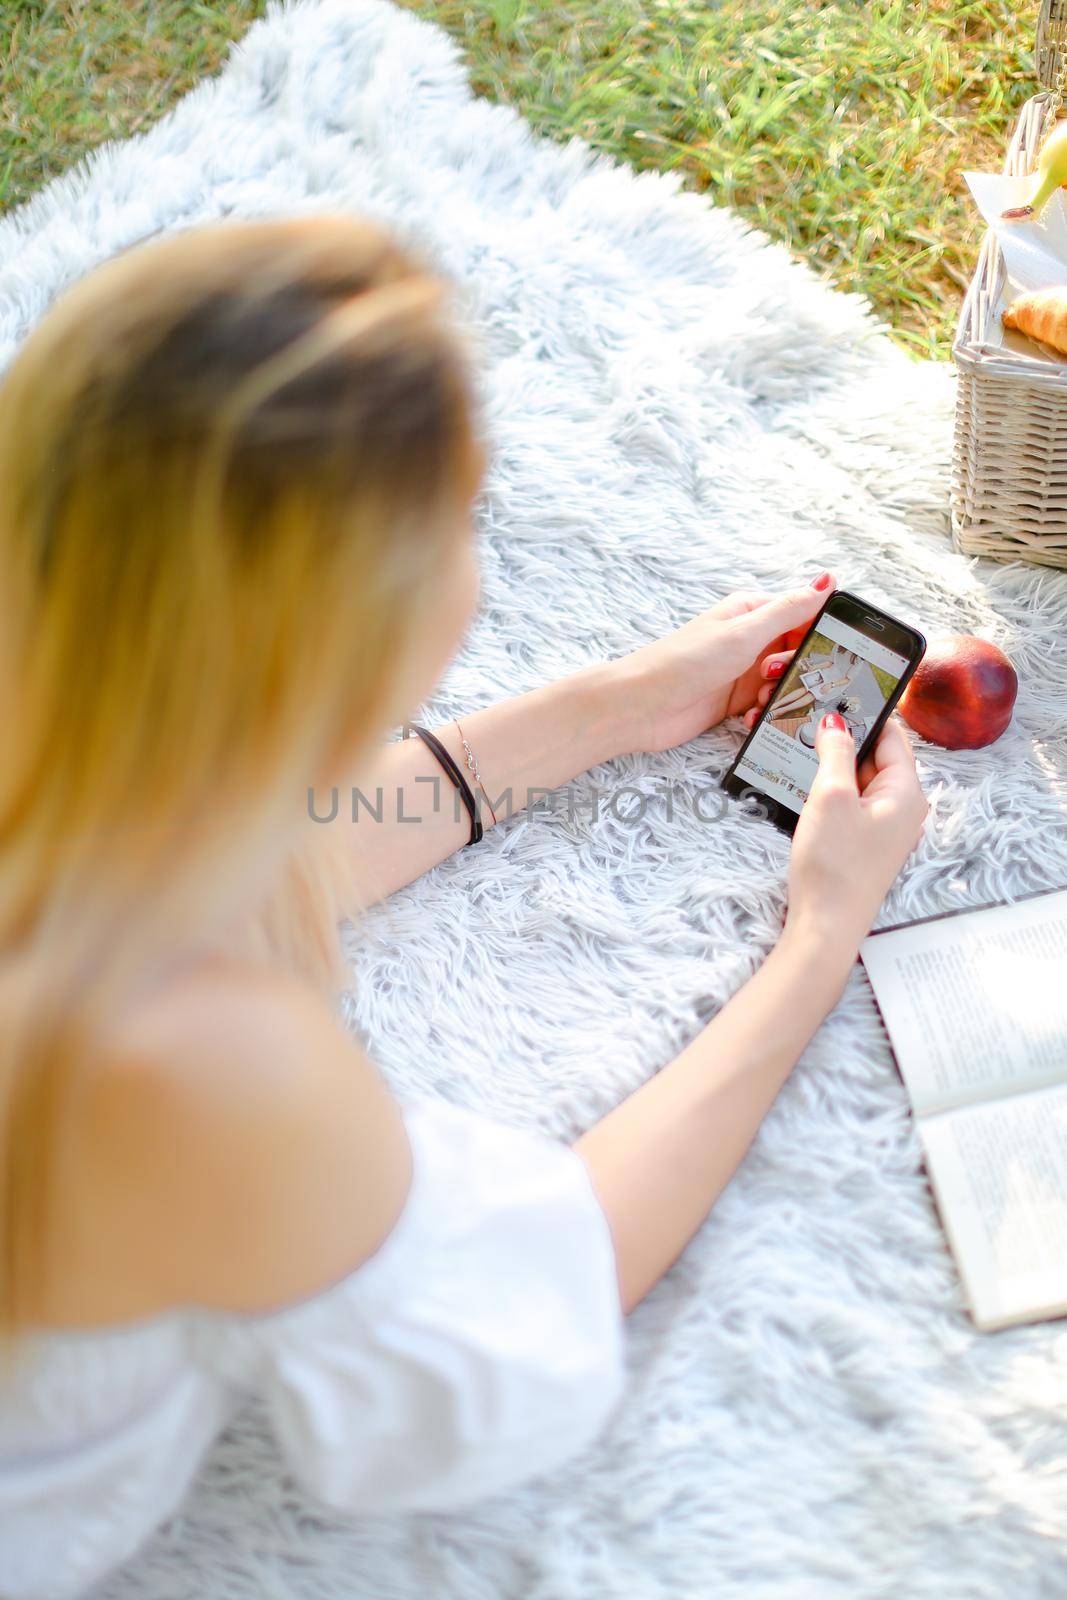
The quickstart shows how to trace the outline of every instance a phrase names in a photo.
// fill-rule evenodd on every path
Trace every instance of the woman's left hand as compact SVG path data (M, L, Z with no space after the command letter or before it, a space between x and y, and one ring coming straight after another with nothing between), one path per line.
M749 592L733 593L668 636L636 650L612 664L618 675L615 692L625 696L626 751L660 751L688 742L728 716L742 714L757 706L760 689L768 683L760 668L765 656L793 650L835 586L833 574L823 572L806 588L778 596Z

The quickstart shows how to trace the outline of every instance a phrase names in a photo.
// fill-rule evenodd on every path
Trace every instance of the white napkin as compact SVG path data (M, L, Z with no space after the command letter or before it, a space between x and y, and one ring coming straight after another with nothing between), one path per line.
M1035 176L1014 178L982 173L967 172L964 176L985 221L994 232L1003 253L1009 278L1020 292L1067 282L1067 209L1062 188L1055 190L1038 219L1012 222L1002 220L1001 213L1007 209L1025 204L1035 185Z

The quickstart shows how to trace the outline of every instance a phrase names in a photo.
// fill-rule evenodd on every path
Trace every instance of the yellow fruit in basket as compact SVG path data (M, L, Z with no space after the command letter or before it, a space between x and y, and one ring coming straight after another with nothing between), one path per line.
M1044 143L1038 156L1033 190L1028 204L1006 210L1001 214L1003 220L1025 220L1037 218L1056 188L1067 185L1067 121L1054 129Z
M1027 293L1015 300L1002 316L1005 327L1024 333L1062 353L1067 355L1067 284Z

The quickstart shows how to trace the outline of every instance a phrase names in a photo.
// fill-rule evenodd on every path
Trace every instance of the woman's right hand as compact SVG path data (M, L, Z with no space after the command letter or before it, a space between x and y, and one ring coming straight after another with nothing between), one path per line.
M908 740L899 725L890 722L857 780L854 741L837 713L837 727L817 729L819 773L798 821L793 848L786 929L764 963L681 1053L626 1098L576 1143L611 1227L624 1309L634 1306L676 1258L738 1168L762 1119L814 1032L837 1003L884 894L918 838L926 811Z
M795 831L789 877L786 928L791 934L830 943L851 958L868 932L888 890L920 839L928 807L919 782L910 743L897 720L888 721L873 752L857 775L854 739L840 715L831 713L820 720L815 743L820 766Z

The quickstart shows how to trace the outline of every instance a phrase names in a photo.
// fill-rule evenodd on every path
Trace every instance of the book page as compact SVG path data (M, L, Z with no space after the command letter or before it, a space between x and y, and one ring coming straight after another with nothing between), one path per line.
M1015 903L939 918L868 936L860 952L917 1116L1067 1081L1067 891L1057 891Z
M1025 1094L928 1118L918 1126L938 1205L961 1272L969 1304L980 1326L992 1328L1039 1316L1067 1314L1067 1087Z

